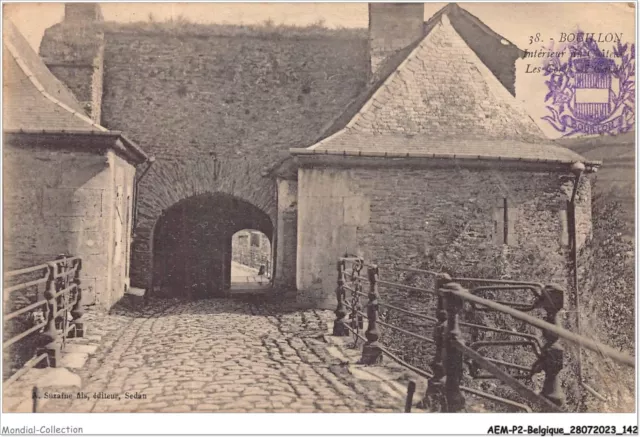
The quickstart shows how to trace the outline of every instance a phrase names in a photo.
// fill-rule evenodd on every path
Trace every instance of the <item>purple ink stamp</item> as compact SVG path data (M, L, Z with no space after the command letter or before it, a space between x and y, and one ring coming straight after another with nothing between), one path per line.
M567 59L556 57L547 60L544 69L544 75L548 78L545 82L549 90L545 97L550 115L543 117L553 128L567 136L580 133L589 135L598 134L606 134L615 135L624 133L633 129L635 121L635 45L617 43L612 50L600 50L595 40L580 32L576 41L566 45L561 50L569 55Z

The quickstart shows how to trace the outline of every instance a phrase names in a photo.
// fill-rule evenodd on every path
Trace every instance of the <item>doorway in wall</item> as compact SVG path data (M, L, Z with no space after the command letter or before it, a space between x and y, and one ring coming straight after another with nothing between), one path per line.
M254 229L245 229L235 233L232 238L231 290L254 289L267 288L271 285L272 271L272 252L271 243L266 234Z
M233 276L254 288L258 286L267 287L270 283L272 266L271 253L273 228L269 217L266 213L250 203L236 197L225 194L217 193L197 195L183 200L168 208L160 217L154 231L153 250L153 270L154 292L160 296L194 298L227 296L232 288ZM243 240L246 244L245 249L236 251L237 262L244 270L233 269L233 245L234 237L237 245ZM264 250L268 250L268 258L263 256Z

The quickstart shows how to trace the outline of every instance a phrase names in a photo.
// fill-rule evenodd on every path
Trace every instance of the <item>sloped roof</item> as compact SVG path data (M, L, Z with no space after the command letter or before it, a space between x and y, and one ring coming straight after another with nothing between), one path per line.
M344 127L307 149L292 149L293 154L299 152L362 154L404 154L478 157L570 162L585 161L579 154L550 143L521 105L489 70L452 26L448 18L451 8L443 8L435 19L430 20L428 33L385 80L377 85L366 101Z
M457 16L464 17L469 23L480 28L483 32L496 40L500 41L502 45L510 46L517 50L521 58L524 54L524 51L519 48L514 44L503 36L496 32L477 17L455 3L449 3L438 11L427 21L424 24L425 35L429 32L434 25L439 21L440 17L444 14L451 16Z
M586 159L569 149L557 145L534 143L505 139L507 140L429 138L428 136L411 136L403 137L396 135L356 135L357 140L350 136L341 136L331 143L331 148L304 149L318 152L345 152L368 154L383 157L385 153L391 156L439 157L478 158L492 158L510 160L548 161L572 163L578 161L582 162Z
M8 19L3 22L3 102L4 108L3 131L37 131L106 132L107 129L94 123L85 113L75 97L50 71L13 24Z
M383 62L379 67L366 89L357 96L333 122L328 125L322 132L314 144L334 134L346 126L353 118L371 98L374 94L397 69L421 42L421 39L403 49L397 51ZM429 34L435 25L439 23L443 15L464 17L495 39L506 41L502 36L498 34L469 12L454 3L449 3L438 11L428 20L424 24L424 36ZM512 46L520 53L525 53L508 41L507 42Z
M137 163L144 162L148 158L145 152L135 143L124 136L121 132L109 130L93 122L85 113L72 92L55 77L17 29L9 20L4 20L3 27L3 131L6 139L12 136L35 135L50 145L55 144L70 145L67 135L71 135L88 148L97 143L89 141L90 138L122 153L131 161ZM66 138L61 143L60 138Z
M343 112L330 123L322 132L317 142L334 134L344 128L351 120L373 96L377 89L381 87L391 74L395 72L398 67L407 57L412 51L419 44L419 40L409 46L396 52L391 56L382 62L367 88L349 103Z

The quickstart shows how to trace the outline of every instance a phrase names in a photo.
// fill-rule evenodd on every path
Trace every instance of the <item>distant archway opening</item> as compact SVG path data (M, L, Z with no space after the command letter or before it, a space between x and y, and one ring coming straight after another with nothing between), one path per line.
M273 226L269 217L265 212L250 203L230 195L217 193L193 196L175 204L163 212L156 225L153 237L153 294L168 297L196 298L226 295L231 288L232 276L233 236L240 231L249 229L263 236L269 244L269 251L272 246ZM269 272L273 269L270 256L269 261ZM267 244L261 239L261 244Z
M272 247L269 238L262 232L252 229L245 229L235 233L232 238L231 289L248 289L263 288L269 286L272 276Z

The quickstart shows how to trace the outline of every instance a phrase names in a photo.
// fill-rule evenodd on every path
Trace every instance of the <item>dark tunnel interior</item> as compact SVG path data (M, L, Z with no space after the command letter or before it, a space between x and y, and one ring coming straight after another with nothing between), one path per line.
M175 204L164 212L159 219L154 232L153 261L153 275L154 287L162 296L194 298L223 295L231 284L232 237L237 231L245 229L254 229L264 233L271 242L273 241L273 226L268 215L254 205L232 196L223 194L205 194L191 197Z

